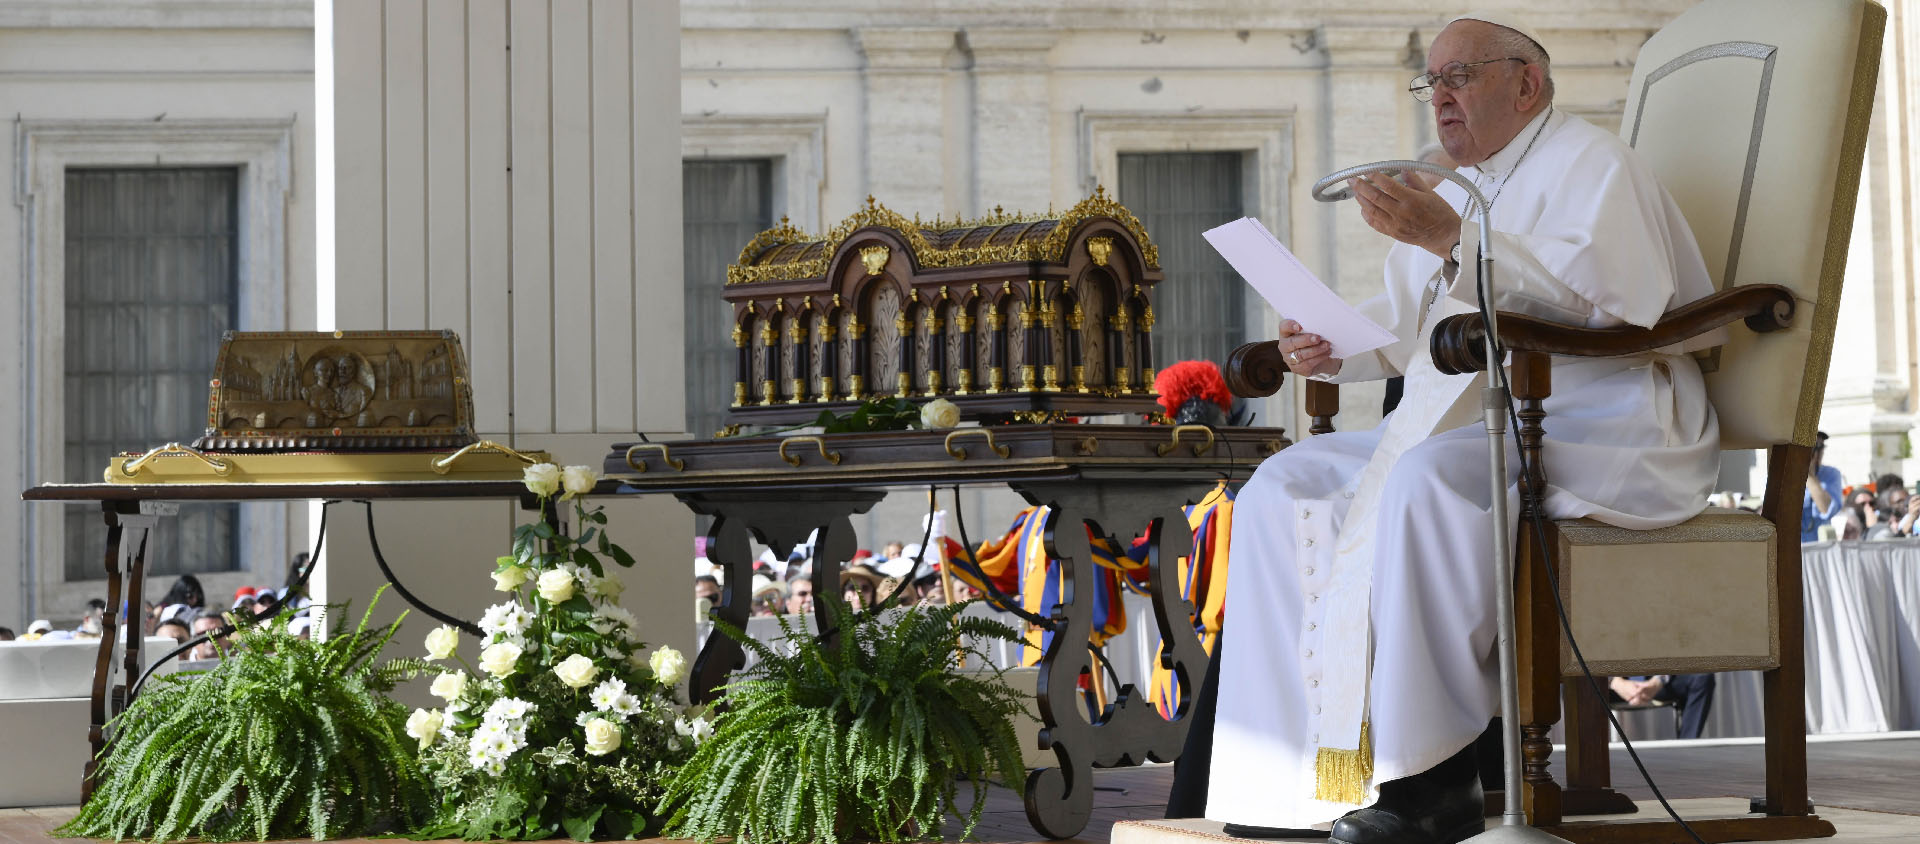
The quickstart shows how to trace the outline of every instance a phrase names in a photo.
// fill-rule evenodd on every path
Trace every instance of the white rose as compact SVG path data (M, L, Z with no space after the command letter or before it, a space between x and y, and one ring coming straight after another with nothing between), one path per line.
M497 591L509 592L516 589L528 580L528 568L516 565L492 572L492 576Z
M619 748L622 738L621 730L617 725L603 718L596 718L587 722L585 726L586 744L586 753L597 756L605 755Z
M444 716L438 710L415 709L406 722L406 731L409 736L418 739L421 751L429 748L437 738L444 722Z
M960 411L956 404L943 398L937 398L921 406L920 419L922 427L928 429L952 428L960 422Z
M466 690L468 679L466 674L461 672L450 672L437 675L430 688L431 694L444 700L450 704L457 700Z
M453 656L458 645L459 635L457 629L449 625L442 625L429 633L425 640L425 645L428 655L428 660L437 660L446 659Z
M675 686L684 678L688 666L685 657L678 651L669 647L661 647L649 657L649 665L659 682L666 686Z
M514 673L517 661L523 653L522 647L508 642L492 644L482 651L479 664L484 671L497 678L502 678Z
M562 472L562 487L566 493L562 496L563 500L590 493L599 479L599 473L591 467L580 465L566 467Z
M593 577L587 581L587 591L590 597L600 600L617 600L624 591L624 583L616 577Z
M529 491L540 497L552 496L560 488L562 472L559 467L551 463L540 463L525 468L523 475L523 483Z
M575 578L572 573L562 569L554 569L542 573L537 582L537 588L541 597L552 603L564 602L573 596L575 589Z
M554 667L553 672L570 688L578 689L592 683L599 670L590 658L575 653Z

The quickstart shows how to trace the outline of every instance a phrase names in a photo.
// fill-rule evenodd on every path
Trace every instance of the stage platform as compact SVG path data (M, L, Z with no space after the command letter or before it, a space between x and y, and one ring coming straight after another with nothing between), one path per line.
M1835 823L1839 836L1824 841L1869 844L1920 841L1920 760L1920 732L1865 736L1815 736L1809 741L1810 791L1820 815ZM1762 749L1756 740L1651 741L1640 746L1643 760L1682 817L1724 815L1744 811L1748 797L1761 793L1763 778ZM1075 842L1123 844L1203 844L1233 840L1219 833L1219 824L1203 821L1160 821L1173 772L1171 765L1095 771L1095 810L1086 830ZM975 838L986 844L1024 844L1043 840L1028 826L1019 800L1009 791L995 789ZM33 844L52 840L51 831L75 813L71 806L44 809L0 810L0 844ZM1660 812L1645 785L1639 782L1627 754L1616 745L1612 755L1617 786L1642 803L1642 812Z

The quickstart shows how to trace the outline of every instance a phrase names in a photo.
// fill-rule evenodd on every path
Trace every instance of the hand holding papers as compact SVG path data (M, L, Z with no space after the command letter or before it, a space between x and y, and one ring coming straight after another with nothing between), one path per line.
M1307 268L1258 221L1249 216L1202 233L1207 241L1284 318L1293 320L1332 344L1332 358L1343 359L1394 343L1394 335L1342 300Z

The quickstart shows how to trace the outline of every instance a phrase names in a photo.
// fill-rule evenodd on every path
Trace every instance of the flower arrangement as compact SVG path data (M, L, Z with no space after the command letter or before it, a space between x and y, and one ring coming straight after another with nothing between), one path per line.
M721 620L715 627L755 652L761 661L728 687L712 734L678 773L661 805L670 814L664 834L710 842L723 838L765 844L830 844L848 838L887 842L940 838L946 818L965 817L957 840L965 840L979 820L991 778L1021 790L1025 774L1012 718L1027 700L995 676L983 678L958 672L958 657L970 653L991 664L972 641L996 638L1017 642L1017 632L997 620L962 616L966 604L855 613L835 597L826 595L836 646L825 645L781 619L787 646L770 648ZM963 813L959 798L961 783L970 784L972 805Z
M607 575L603 559L628 568L635 559L607 536L604 508L587 506L581 496L593 489L599 477L590 467L542 464L525 469L524 484L543 501L571 502L577 537L544 520L515 529L512 554L497 558L491 578L506 600L484 611L476 667L467 667L459 655L460 633L452 627L437 628L425 639L429 659L461 664L435 677L430 691L445 702L444 708L415 710L405 726L442 798L432 821L416 832L419 837L536 839L565 834L577 840L638 836L656 827L649 810L658 802L668 777L711 731L704 709L682 709L676 691L688 671L686 658L669 647L646 654L632 614L618 605L621 581Z
M427 782L401 725L406 710L384 694L428 667L416 658L374 662L401 622L380 630L367 629L378 593L355 630L337 629L323 640L312 641L290 634L284 624L266 623L242 627L214 669L159 676L110 725L112 737L102 758L97 791L59 834L92 838L219 841L343 837L412 826L431 806Z

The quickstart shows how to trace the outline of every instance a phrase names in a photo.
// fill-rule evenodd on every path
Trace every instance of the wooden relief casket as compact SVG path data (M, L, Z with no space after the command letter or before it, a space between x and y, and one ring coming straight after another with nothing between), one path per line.
M1047 415L1153 412L1153 288L1162 278L1156 249L1136 217L1097 189L1094 195L1058 216L1032 217L998 213L981 221L925 224L904 218L869 199L868 205L822 237L809 236L785 224L757 235L728 272L724 297L732 306L736 364L731 417L737 423L808 421L825 409L842 411L864 400L898 397L946 397L960 406L964 419L1001 418L1024 412L1030 422Z
M341 331L333 332L226 332L209 382L208 429L191 447L172 442L147 451L113 455L105 472L106 482L124 484L275 484L371 481L519 479L526 464L551 460L544 452L524 452L476 438L469 372L458 336L451 331Z
M231 452L407 450L457 448L476 442L468 367L457 334L447 331L233 332L225 333L210 386L208 430L194 445L198 449Z

